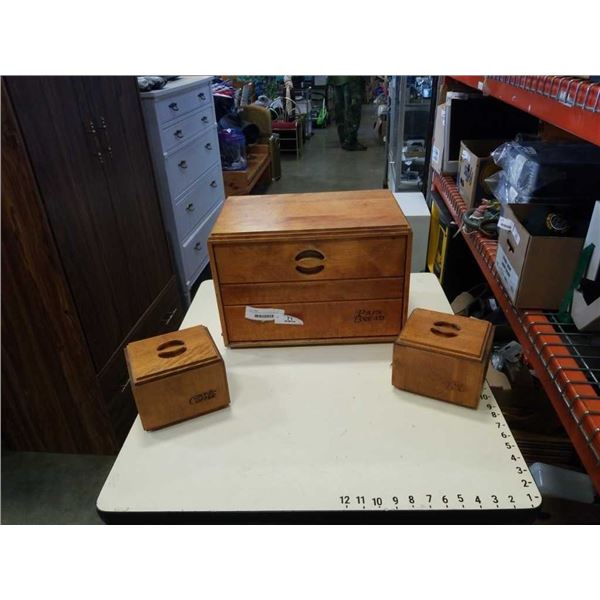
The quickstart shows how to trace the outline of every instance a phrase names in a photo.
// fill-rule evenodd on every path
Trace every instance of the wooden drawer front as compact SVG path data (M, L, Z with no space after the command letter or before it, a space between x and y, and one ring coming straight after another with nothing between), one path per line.
M98 381L102 392L109 417L114 428L118 443L122 444L137 413L130 385L124 353L124 348L129 342L177 330L183 319L184 313L176 279L173 277L141 319L122 345L117 350L98 376Z
M402 298L404 290L404 278L388 278L353 280L293 282L283 283L242 284L223 284L220 289L221 299L224 305L253 305L295 302L293 303L305 302L347 300L361 300Z
M189 116L189 117L165 128L160 131L162 149L164 153L169 152L181 144L186 142L201 132L209 130L214 124L214 120L212 107L208 106L202 110Z
M212 111L212 98L209 85L205 84L194 89L183 93L170 96L161 100L156 103L156 109L159 122L161 125L180 118L189 113L200 108L211 107Z
M184 241L194 228L216 205L224 200L224 190L222 172L218 163L216 164L192 186L190 190L184 194L174 208L174 214L178 238L180 241Z
M227 306L223 308L227 325L227 332L230 344L249 342L300 340L342 340L350 338L364 338L393 337L398 335L401 329L403 300L398 299L336 302L323 302L288 304L266 307L283 309L287 315L299 318L303 321L304 325L288 325L249 320L245 316L245 305Z
M216 126L207 132L201 135L192 142L168 156L166 160L166 169L169 189L172 199L176 198L214 163L219 161L219 149Z
M377 238L329 240L263 243L244 243L229 245L215 245L215 254L219 279L220 283L244 283L321 280L390 277L404 276L405 270L406 237L379 237Z
M186 281L189 281L192 276L197 272L200 267L204 267L208 261L207 238L218 216L222 204L220 204L196 229L188 239L184 243L182 247L182 256Z

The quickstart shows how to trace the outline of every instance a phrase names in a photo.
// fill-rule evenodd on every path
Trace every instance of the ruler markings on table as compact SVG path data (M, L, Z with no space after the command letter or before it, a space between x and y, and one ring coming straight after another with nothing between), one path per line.
M380 510L398 510L404 508L423 510L451 510L473 508L517 508L517 504L535 508L534 499L539 500L540 496L525 490L538 490L526 465L513 464L520 461L524 462L513 435L502 430L507 427L500 409L494 399L486 383L480 397L496 427L491 430L496 431L503 442L507 454L507 460L511 462L517 477L514 483L522 488L522 495L516 492L509 494L492 493L488 494L469 494L465 492L457 491L438 494L408 493L404 492L389 496L364 494L352 495L340 495L337 502L347 509Z

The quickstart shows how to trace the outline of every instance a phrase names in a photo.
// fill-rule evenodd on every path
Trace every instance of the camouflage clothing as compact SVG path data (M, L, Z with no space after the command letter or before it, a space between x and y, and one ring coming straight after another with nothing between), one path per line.
M357 144L357 135L360 124L363 95L364 90L363 77L359 76L337 76L331 78L335 92L335 117L340 144L345 145L352 146Z

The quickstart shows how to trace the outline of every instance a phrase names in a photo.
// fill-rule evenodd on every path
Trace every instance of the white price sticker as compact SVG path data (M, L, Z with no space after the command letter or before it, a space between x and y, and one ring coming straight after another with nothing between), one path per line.
M272 322L276 324L287 325L303 325L304 323L300 318L289 315L286 315L284 309L268 308L257 308L250 306L245 306L245 318L249 320L264 322Z
M274 321L277 315L284 315L285 311L281 309L267 308L256 308L249 306L245 306L245 318L250 320L261 321Z
M514 222L510 219L504 217L500 217L498 223L498 228L504 230L511 232L514 239L517 245L520 243L520 235L518 231Z
M292 325L302 325L305 323L300 319L290 315L276 315L274 321L275 324Z
M502 247L498 245L496 259L496 267L498 274L512 301L514 302L519 283L519 277L518 275L512 266Z

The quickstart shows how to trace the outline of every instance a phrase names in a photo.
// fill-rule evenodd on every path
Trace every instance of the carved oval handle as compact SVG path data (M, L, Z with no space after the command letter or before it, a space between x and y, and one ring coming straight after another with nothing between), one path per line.
M434 321L434 327L431 327L430 331L436 335L449 338L458 336L458 333L461 329L459 325L445 321Z
M179 108L177 103L175 102L173 102L169 104L169 108L174 111L176 112L179 111Z
M195 210L194 204L193 203L189 203L186 207L186 211L187 211L191 212Z
M207 98L206 97L205 93L201 92L198 94L198 98L202 101L203 101Z
M201 119L202 122L204 123L208 123L209 121L208 117L207 116L203 116Z
M218 187L217 186L217 183L214 179L212 182L211 180L210 186L214 188Z
M185 169L187 168L187 162L184 160L183 160L179 162L178 165L180 168Z
M295 257L295 262L303 262L305 263L296 265L296 270L301 273L307 275L316 274L324 270L325 266L321 264L315 264L315 261L321 261L325 259L325 257L320 251L313 249L308 249L298 253Z
M209 142L205 144L205 148L209 150L212 149L212 146L210 142Z
M299 261L305 258L315 258L323 261L325 257L320 251L312 249L308 249L298 253L295 257L295 261Z
M170 340L160 345L156 349L159 357L164 358L170 358L182 354L186 352L187 348L182 340Z
M198 251L201 250L202 246L203 245L199 242L197 242L194 246L194 250Z
M183 131L180 129L178 129L178 130L174 132L174 136L180 139L184 137Z
M297 264L296 269L297 271L303 274L309 275L316 274L324 270L324 265L319 265L312 267L305 267Z

